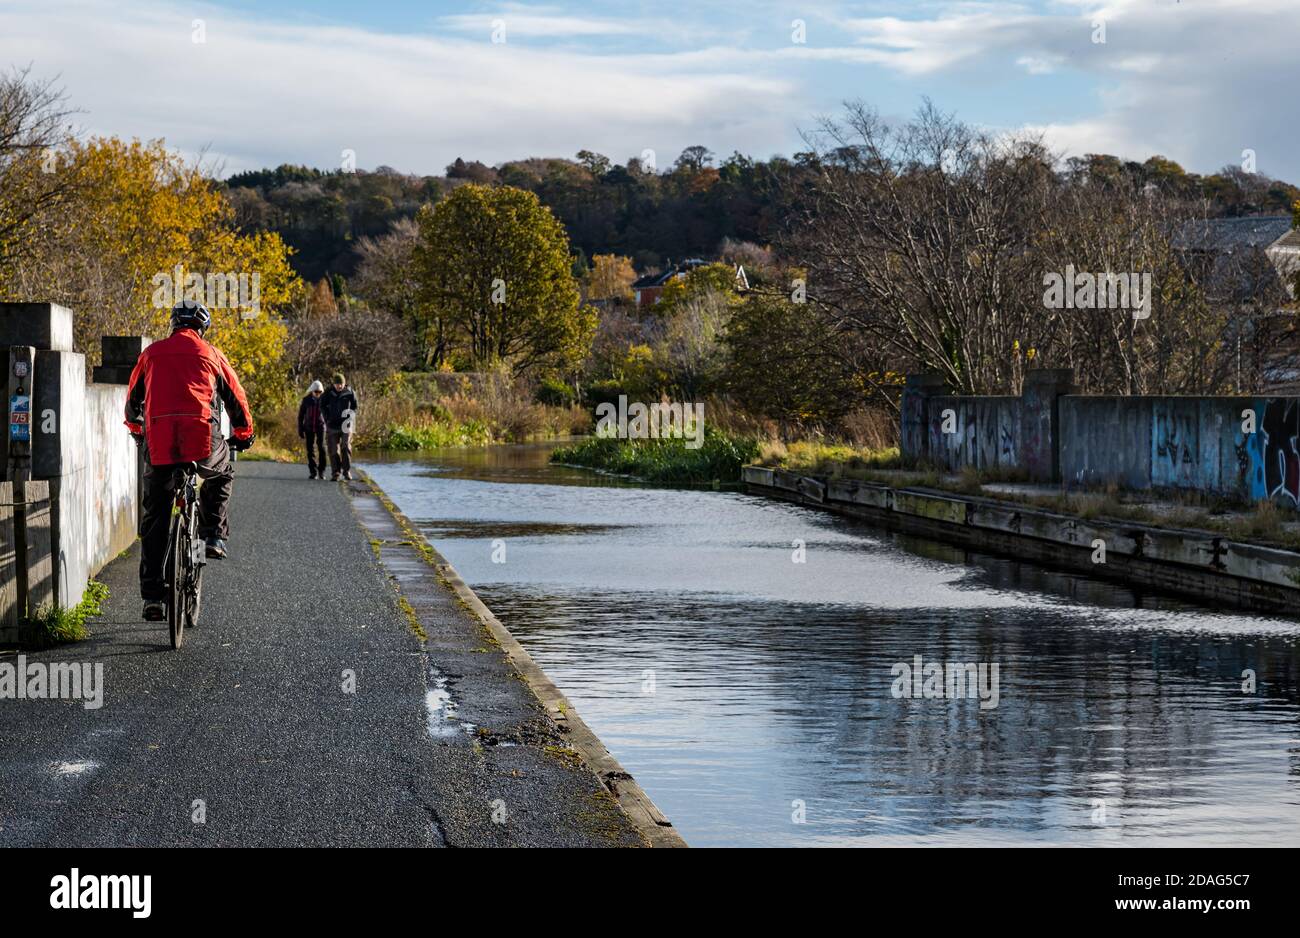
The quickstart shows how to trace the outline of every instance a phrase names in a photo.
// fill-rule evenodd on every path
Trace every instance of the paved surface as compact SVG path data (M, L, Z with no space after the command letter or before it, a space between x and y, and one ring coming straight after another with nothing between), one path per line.
M232 506L232 558L207 567L201 622L178 653L170 650L165 625L141 622L136 575L138 545L99 574L112 593L89 641L26 655L30 661L104 664L105 706L91 711L75 700L0 700L0 846L219 845L635 845L642 839L588 769L576 763L538 702L474 620L435 579L423 581L418 613L429 644L420 642L350 503L363 487L307 480L303 467L240 462ZM356 672L356 693L342 691L346 669ZM197 800L202 800L206 823L194 823Z

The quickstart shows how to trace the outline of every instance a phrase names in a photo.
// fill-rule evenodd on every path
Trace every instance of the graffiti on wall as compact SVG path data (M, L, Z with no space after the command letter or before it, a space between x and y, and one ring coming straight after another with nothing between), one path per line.
M1202 487L1208 480L1202 477L1199 445L1200 417L1197 401L1172 399L1153 403L1151 482L1154 487L1191 488Z
M1296 503L1300 503L1300 455L1297 451L1297 438L1300 434L1300 400L1274 398L1263 401L1259 424L1261 473L1262 491L1258 491L1258 497L1285 497Z
M926 444L926 427L925 396L910 389L903 392L901 403L901 437L900 441L902 455L909 460L924 459L928 454Z

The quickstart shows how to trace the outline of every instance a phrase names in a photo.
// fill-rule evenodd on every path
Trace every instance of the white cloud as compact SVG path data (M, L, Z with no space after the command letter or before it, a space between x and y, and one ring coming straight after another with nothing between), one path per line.
M457 155L492 162L532 155L570 155L580 147L601 150L619 161L652 147L664 164L688 144L766 151L791 140L798 119L794 82L724 67L695 56L584 54L481 39L386 34L348 27L275 23L211 6L45 0L16 0L5 5L0 61L32 62L40 75L58 74L89 132L165 139L188 153L205 147L231 171L281 162L338 165L342 149L355 150L359 167L387 164L412 172L438 172ZM192 43L191 21L205 20L206 43Z
M33 63L40 76L59 74L89 131L161 138L189 152L207 146L233 170L284 162L335 165L343 149L355 149L360 167L388 164L412 172L437 172L456 155L493 162L533 155L571 155L579 148L596 149L619 161L651 147L664 166L687 144L764 155L798 147L797 129L838 99L874 96L880 72L892 73L881 108L906 112L926 93L943 106L948 89L998 88L986 112L967 108L959 116L974 123L1006 127L1029 113L1053 144L1073 152L1106 151L1141 160L1158 151L1202 172L1236 161L1245 147L1259 152L1259 170L1300 182L1300 128L1292 118L1294 90L1300 80L1300 0L1044 0L1038 3L914 3L871 18L824 8L810 21L806 45L787 43L788 9L760 0L742 22L721 8L656 6L653 19L572 12L585 8L504 3L436 21L433 34L393 34L352 27L289 23L178 0L0 0L0 62ZM1062 96L1060 112L1042 119L1044 86ZM190 43L191 20L206 19L207 44ZM506 20L507 43L491 43L491 20ZM653 36L667 52L637 52L641 35ZM1093 42L1096 21L1106 23L1106 43Z
M1059 57L1037 56L1026 55L1017 59L1016 64L1022 67L1030 74L1037 75L1050 74L1056 70L1061 61Z
M489 36L499 23L503 25L507 39L512 36L561 38L568 37L635 34L644 30L648 25L637 21L579 17L535 12L514 12L507 9L497 13L452 15L441 17L438 21L439 25L456 32Z
M1051 143L1075 153L1103 151L1141 160L1158 151L1198 171L1211 171L1236 160L1244 147L1258 150L1260 171L1300 183L1300 128L1294 123L1294 90L1300 83L1300 4L1295 0L1109 0L1056 0L1036 9L1026 4L962 5L942 8L928 18L905 20L891 16L843 21L858 43L871 51L879 64L901 75L938 81L953 74L1007 77L1008 61L1032 74L1069 78L1079 97L1066 103L1072 113L1096 100L1096 111L1081 120L1040 124ZM1096 23L1105 23L1105 43L1094 42Z

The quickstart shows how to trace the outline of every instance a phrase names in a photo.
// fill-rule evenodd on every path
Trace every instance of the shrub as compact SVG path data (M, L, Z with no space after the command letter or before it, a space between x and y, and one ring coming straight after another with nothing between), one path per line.
M574 390L568 383L553 377L549 377L542 380L535 393L535 399L538 403L551 406L567 408L577 402L577 396Z
M551 461L637 477L650 482L667 483L728 483L740 481L742 467L756 459L760 445L753 439L729 436L711 428L706 428L702 445L695 449L688 448L683 438L626 440L610 437L594 437L569 447L558 448L552 453Z

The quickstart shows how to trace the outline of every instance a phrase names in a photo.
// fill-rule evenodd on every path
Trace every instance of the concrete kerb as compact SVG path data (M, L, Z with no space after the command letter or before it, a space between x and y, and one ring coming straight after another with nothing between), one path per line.
M1158 527L1107 519L1089 520L1026 505L918 487L892 487L850 480L814 480L825 486L812 490L809 478L781 470L746 465L743 474L747 492L848 515L896 529L981 550L1080 571L1096 577L1120 581L1137 590L1151 590L1217 605L1282 612L1293 617L1300 608L1300 552L1238 542L1211 532ZM1097 537L1106 544L1105 563L1092 559Z
M353 467L358 478L350 485L352 497L374 499L390 514L404 534L412 540L414 549L423 554L439 581L454 594L488 631L534 696L539 700L548 715L562 731L567 742L610 794L633 825L652 847L687 847L686 842L636 781L611 754L556 685L446 560L399 510L368 474ZM358 521L373 535L363 519L358 514Z

